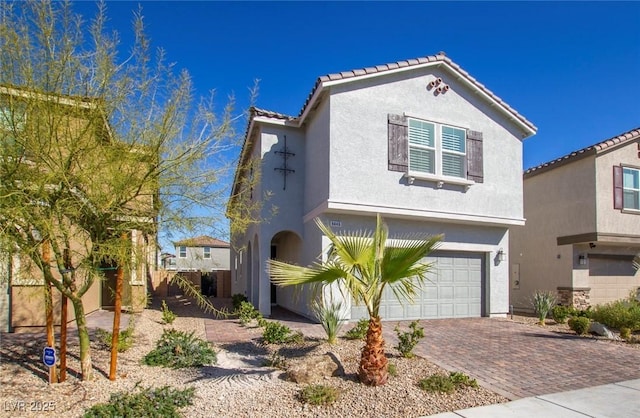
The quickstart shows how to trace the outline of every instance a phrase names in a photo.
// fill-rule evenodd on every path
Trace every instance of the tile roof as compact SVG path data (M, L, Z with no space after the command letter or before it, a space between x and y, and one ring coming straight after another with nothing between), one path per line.
M189 238L180 241L174 242L175 246L200 247L228 247L231 245L228 243L209 236L197 236L199 237Z
M553 160L528 169L524 173L525 178L544 172L563 165L569 162L579 159L588 155L596 154L608 148L640 138L640 127L638 127L629 131L581 149L570 153L559 158Z

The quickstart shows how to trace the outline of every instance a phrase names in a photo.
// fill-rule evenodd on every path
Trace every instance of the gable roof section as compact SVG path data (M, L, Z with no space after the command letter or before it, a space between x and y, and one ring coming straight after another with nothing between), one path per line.
M231 245L228 243L209 236L197 236L199 237L190 238L175 242L174 243L175 246L198 247L208 247L225 248Z
M589 156L594 155L617 146L627 143L640 138L640 127L637 128L605 140L595 144L570 153L564 156L528 169L524 173L524 178L528 178L542 173Z

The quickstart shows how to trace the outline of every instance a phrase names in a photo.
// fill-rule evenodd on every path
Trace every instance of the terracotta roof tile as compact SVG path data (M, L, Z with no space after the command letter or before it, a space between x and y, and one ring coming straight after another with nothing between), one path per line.
M175 242L174 245L177 246L200 247L228 247L231 245L228 243L209 236L197 236L199 237L190 238Z
M574 160L577 160L588 155L595 154L610 147L640 138L640 127L639 127L632 130L581 149L558 158L527 169L524 173L525 178L538 174L563 165Z

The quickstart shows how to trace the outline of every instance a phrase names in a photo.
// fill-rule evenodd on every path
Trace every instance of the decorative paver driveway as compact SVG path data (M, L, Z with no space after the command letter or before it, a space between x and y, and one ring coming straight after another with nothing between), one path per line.
M461 371L476 379L483 385L511 399L541 395L640 378L640 349L625 346L591 338L559 333L503 319L489 318L465 319L423 320L421 324L425 330L425 337L415 349L415 353L451 371ZM395 322L386 322L385 333L388 347L395 345L397 341L393 332Z

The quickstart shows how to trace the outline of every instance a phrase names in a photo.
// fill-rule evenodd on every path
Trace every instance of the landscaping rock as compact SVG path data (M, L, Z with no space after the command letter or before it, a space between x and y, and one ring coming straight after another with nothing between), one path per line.
M611 331L604 325L600 323L596 322L592 322L590 326L589 332L593 333L597 335L603 336L609 339L616 339L616 335Z
M288 368L287 373L289 379L296 383L316 383L324 380L327 378L344 374L344 369L338 356L334 353L329 352L320 356L316 356L304 359L294 363Z

